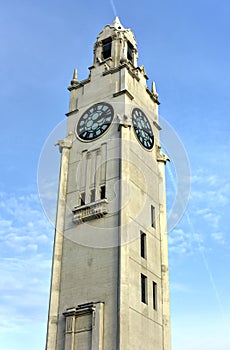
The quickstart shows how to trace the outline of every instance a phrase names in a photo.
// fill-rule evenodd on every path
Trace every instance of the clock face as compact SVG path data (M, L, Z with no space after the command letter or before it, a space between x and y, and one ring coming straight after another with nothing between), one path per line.
M110 126L113 119L114 113L113 107L110 104L101 102L94 105L88 109L86 111L81 117L77 125L76 131L79 138L84 141L91 141L101 136Z
M151 126L145 114L139 108L135 108L132 113L132 120L134 128L134 130L139 141L145 148L149 150L153 148L154 142L154 138Z

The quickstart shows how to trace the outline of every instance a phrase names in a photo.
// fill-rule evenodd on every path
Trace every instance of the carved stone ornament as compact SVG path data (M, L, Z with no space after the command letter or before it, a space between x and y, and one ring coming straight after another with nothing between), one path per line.
M92 302L89 303L76 306L78 307L73 307L66 310L63 314L65 317L74 316L79 316L84 314L93 313L95 310L95 304Z
M73 213L73 222L77 224L78 224L103 217L104 215L108 213L108 202L106 199L104 199L88 204L74 207L72 211Z
M109 67L108 63L105 62L104 65L104 70L106 71L110 70L110 65Z
M126 127L124 128L131 127L132 124L131 119L131 118L124 114L125 115L121 116L118 114L117 113L118 125L118 129L120 132L121 127Z
M112 35L112 40L115 40L121 37L120 36L119 34L121 33L116 32Z
M58 140L55 144L55 146L59 146L59 150L61 154L63 149L64 148L71 149L72 147L74 134L71 132L69 132L68 136L64 139Z
M165 162L170 161L170 159L167 155L162 152L161 151L161 146L157 146L156 150L157 154L157 161L167 163Z

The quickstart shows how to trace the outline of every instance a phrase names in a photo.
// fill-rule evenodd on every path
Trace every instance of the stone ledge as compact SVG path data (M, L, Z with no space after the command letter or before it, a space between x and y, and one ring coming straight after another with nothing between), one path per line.
M107 199L102 199L85 205L79 206L74 207L72 211L74 215L73 216L73 222L77 224L80 224L84 222L103 217L104 215L108 213L108 203Z
M153 125L158 129L156 130L160 130L158 131L162 130L162 129L159 124L155 121L153 121Z
M133 67L135 66L130 67L131 63L123 63L115 67L113 67L109 69L104 72L103 71L103 76L110 74L116 73L124 68L126 68L131 76L134 78L135 78L139 83L140 79L137 74L137 71L140 71L139 67Z
M119 96L123 94L126 94L132 101L134 98L134 96L126 89L119 91L113 94L113 97L115 97Z
M65 114L68 118L70 116L74 114L75 114L79 111L78 107L77 109L71 111Z
M91 313L94 311L95 311L95 306L93 302L90 303L79 305L76 307L66 309L66 311L62 313L65 317L74 316L79 316Z
M77 84L72 85L67 88L70 92L71 91L75 89L80 89L78 88L82 87L87 84L91 81L90 76L88 78L82 81L77 83Z
M150 91L148 87L147 86L146 90L152 100L158 105L160 105L160 101L158 99L157 95Z

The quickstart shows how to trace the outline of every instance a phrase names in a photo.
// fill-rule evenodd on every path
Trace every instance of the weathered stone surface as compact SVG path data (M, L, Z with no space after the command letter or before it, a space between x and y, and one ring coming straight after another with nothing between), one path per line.
M154 83L150 92L146 85L147 76L143 66L138 67L136 42L132 31L124 28L116 17L114 24L105 26L98 36L94 49L94 61L88 78L79 82L75 71L70 87L70 105L67 123L67 139L57 141L63 156L60 177L56 235L55 239L50 304L46 350L76 350L80 349L107 350L151 350L170 350L170 323L167 234L166 224L165 179L164 169L167 158L160 150L158 115L158 96ZM89 142L83 142L76 133L76 124L89 107L105 101L113 107L114 115L112 124L101 136ZM135 134L132 122L132 112L135 107L141 109L148 119L154 134L154 147L149 150L144 148ZM103 46L109 37L111 38L111 56L103 59ZM141 231L146 234L146 257L141 257L140 236ZM146 277L145 294L146 302L142 302L141 274ZM153 299L153 283L157 285L156 306ZM155 211L154 225L151 224L151 205ZM87 123L89 130L93 122L91 118ZM99 119L95 115L95 120L100 123Z

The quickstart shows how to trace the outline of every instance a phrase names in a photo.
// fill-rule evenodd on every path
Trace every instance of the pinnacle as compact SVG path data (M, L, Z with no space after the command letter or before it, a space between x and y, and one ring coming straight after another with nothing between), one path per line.
M71 81L71 85L79 84L78 83L78 74L77 69L74 69L73 76L73 77Z
M116 16L114 21L112 25L114 26L112 27L115 27L117 29L124 29L124 28L121 23L118 17L119 16Z

